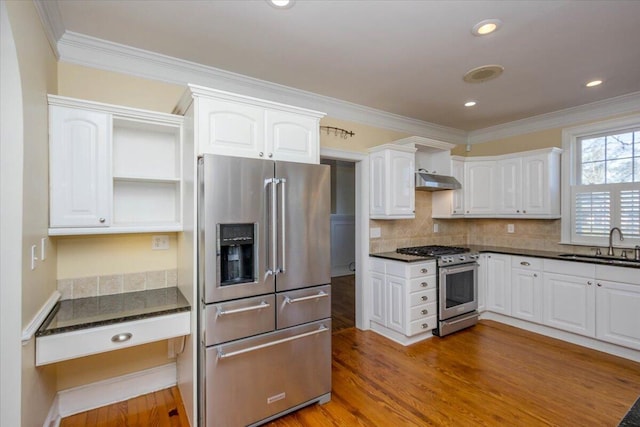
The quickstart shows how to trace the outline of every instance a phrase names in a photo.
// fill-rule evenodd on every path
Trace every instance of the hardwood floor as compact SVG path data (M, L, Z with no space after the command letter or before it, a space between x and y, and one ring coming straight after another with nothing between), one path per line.
M333 382L332 401L324 405L313 405L269 423L270 427L332 426L616 426L640 394L640 364L490 321L483 321L474 327L443 338L433 338L409 347L403 347L372 332L363 332L352 327L333 334Z
M89 411L73 415L62 419L60 427L120 427L124 426L131 427L190 427L178 388L173 387L152 393Z
M332 316L332 330L335 332L347 328L355 326L355 275L347 275L345 276L332 277L331 282Z
M333 365L332 400L324 405L312 405L267 424L271 427L388 426L616 426L640 394L640 363L634 362L490 321L482 321L474 327L443 338L436 337L405 348L370 331L347 328L334 333L332 341ZM74 424L67 424L66 418L61 426L186 426L182 418L166 416L174 406L182 416L182 405L146 405L150 413L131 416L132 406L142 411L149 397L142 396L135 405L121 403L70 418L78 417ZM170 399L165 392L162 399Z

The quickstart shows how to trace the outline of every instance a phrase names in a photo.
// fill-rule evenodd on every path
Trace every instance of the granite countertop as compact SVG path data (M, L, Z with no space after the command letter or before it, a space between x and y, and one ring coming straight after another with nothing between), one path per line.
M633 259L625 260L619 257L613 258L604 256L594 257L589 257L587 254L586 259L576 254L577 258L561 256L562 254L566 254L569 252L558 252L502 247L470 245L469 249L476 252L485 253L499 253L509 255L517 255L542 258L596 264L601 264L640 269L640 262L631 260ZM405 262L421 262L433 260L433 257L422 257L411 255L405 255L394 252L382 252L380 253L371 253L369 256Z
M633 406L629 410L625 416L620 422L618 427L635 427L640 426L640 398L638 398Z
M118 294L59 301L52 310L36 333L36 337L62 333L82 329L142 319L157 316L189 311L191 307L186 299L177 287L156 289Z

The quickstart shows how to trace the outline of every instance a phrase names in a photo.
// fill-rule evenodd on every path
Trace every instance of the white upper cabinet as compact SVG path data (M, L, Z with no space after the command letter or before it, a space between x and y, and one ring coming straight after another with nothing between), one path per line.
M50 123L50 227L108 227L111 222L110 195L112 186L110 160L110 116L102 112L87 111L53 105L49 107Z
M166 231L180 231L182 227L182 173L180 164L182 145L182 117L173 115L49 95L50 184L50 235L103 234Z
M432 218L449 218L462 217L465 213L464 206L464 189L465 183L464 179L465 175L465 162L461 159L452 157L451 162L451 175L459 181L464 188L453 190L436 191L432 193Z
M464 200L465 214L477 215L489 214L495 212L494 193L493 188L495 188L496 161L471 161L465 163Z
M190 108L194 108L194 133L196 141L196 155L209 154L216 154L240 157L257 158L319 164L319 121L325 114L319 112L193 85L188 88L174 111L184 115Z
M510 218L560 218L560 158L562 150L555 148L551 148L498 156L460 158L464 165L464 177L462 190L455 190L446 203L441 202L446 198L444 194L434 194L433 213L434 218L455 217L458 210L463 207L465 217ZM458 200L464 195L464 207ZM452 173L456 172L455 165L452 161Z
M415 171L414 158L415 148L390 144L385 144L371 149L369 154L370 164L370 219L400 219L415 218Z

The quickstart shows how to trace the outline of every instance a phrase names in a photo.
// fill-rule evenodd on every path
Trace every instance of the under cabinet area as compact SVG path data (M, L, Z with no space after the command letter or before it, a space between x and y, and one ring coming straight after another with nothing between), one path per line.
M436 261L410 263L371 257L370 262L370 270L372 296L371 319L371 329L405 346L429 337L437 322Z
M189 88L181 99L175 111L180 114L193 115L197 155L210 154L217 154L240 157L277 160L319 164L319 120L323 117L324 113L203 87L189 84Z
M181 163L183 118L179 116L49 95L50 154L50 235L97 234L135 232L178 231L182 230L182 176Z

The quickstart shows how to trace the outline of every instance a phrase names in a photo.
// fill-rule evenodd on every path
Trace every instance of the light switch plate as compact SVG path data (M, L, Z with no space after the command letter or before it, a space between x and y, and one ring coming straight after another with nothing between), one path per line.
M370 238L377 238L381 237L381 230L379 227L375 227L370 229Z
M433 233L438 233L439 231L439 225L438 223L434 223L433 226Z
M508 224L507 227L507 232L510 233L514 233L515 231L514 224Z

